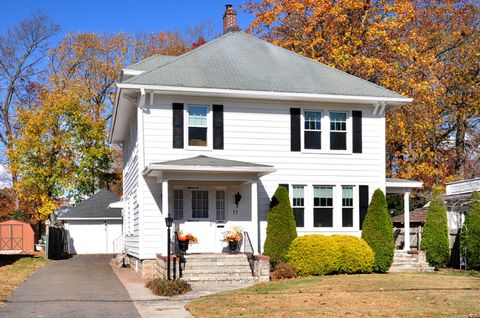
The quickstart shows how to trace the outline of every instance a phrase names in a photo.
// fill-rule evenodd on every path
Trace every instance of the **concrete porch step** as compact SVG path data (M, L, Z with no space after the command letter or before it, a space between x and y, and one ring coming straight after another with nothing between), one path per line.
M183 277L184 280L190 283L197 284L209 284L213 283L232 284L254 284L258 282L258 277L249 276L245 276L243 277L227 277L223 278L215 277Z
M210 267L212 268L204 269L185 269L183 272L184 275L189 274L195 275L196 274L206 274L204 273L211 274L240 274L244 273L249 274L251 275L251 271L250 267L238 269L234 269L229 267L222 268L214 267Z
M410 252L398 250L394 252L393 264L389 270L389 272L433 272L434 268L429 266L428 262L426 260L426 255L424 251L410 251Z

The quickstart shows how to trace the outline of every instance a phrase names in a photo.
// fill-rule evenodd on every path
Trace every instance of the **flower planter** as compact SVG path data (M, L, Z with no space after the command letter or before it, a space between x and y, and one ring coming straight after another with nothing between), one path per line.
M179 239L178 244L180 251L185 252L188 250L189 244L189 240L180 241Z
M237 251L238 245L238 241L229 241L228 243L230 254L235 254Z

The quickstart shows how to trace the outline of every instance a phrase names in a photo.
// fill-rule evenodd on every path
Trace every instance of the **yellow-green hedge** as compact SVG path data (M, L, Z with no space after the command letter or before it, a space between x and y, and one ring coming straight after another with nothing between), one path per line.
M324 235L315 234L297 237L292 243L287 256L288 262L296 267L298 276L317 275L322 275L340 273L368 273L372 271L374 260L374 254L372 250L365 241L356 237L343 235L324 236Z
M337 272L349 274L358 273L369 273L373 271L374 257L374 252L366 242L362 239L354 236L346 235L333 235L332 238L334 238L339 246L341 255L338 264Z
M298 237L293 241L287 254L288 262L296 267L298 275L302 276L313 275L323 275L335 272L339 265L337 264L341 254L340 249L335 239L331 237L322 235L315 234L313 235L307 235Z

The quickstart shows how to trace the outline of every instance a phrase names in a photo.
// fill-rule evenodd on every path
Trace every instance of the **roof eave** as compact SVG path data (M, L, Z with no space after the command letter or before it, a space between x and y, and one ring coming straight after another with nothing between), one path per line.
M64 221L77 220L122 220L122 217L58 217L58 220Z
M278 100L297 101L329 102L336 103L346 103L371 104L383 102L390 106L400 106L412 102L413 99L405 97L392 97L370 96L341 95L302 93L265 91L243 90L229 89L190 87L168 86L124 83L120 83L116 85L121 89L144 89L153 91L157 94L172 94L190 96L228 97L233 98L268 99Z
M185 165L172 165L150 164L143 170L142 175L147 176L153 171L172 172L180 172L214 173L256 173L260 176L267 174L272 173L276 171L276 169L272 167L215 167L211 166Z
M118 104L121 91L121 88L120 88L117 83L117 89L116 93L113 107L113 111L110 124L107 139L109 144L110 143L111 144L113 140L113 134L115 127L115 123L117 115Z

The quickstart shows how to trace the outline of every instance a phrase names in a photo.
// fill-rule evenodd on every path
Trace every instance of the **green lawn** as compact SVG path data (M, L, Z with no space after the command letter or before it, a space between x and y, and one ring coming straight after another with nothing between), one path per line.
M0 307L2 306L10 294L16 287L30 276L33 272L50 262L42 257L38 257L31 255L0 255Z
M435 273L401 273L354 275L342 275L304 278L274 282L200 298L192 301L186 307L196 317L454 317L480 317L480 273L446 270Z

